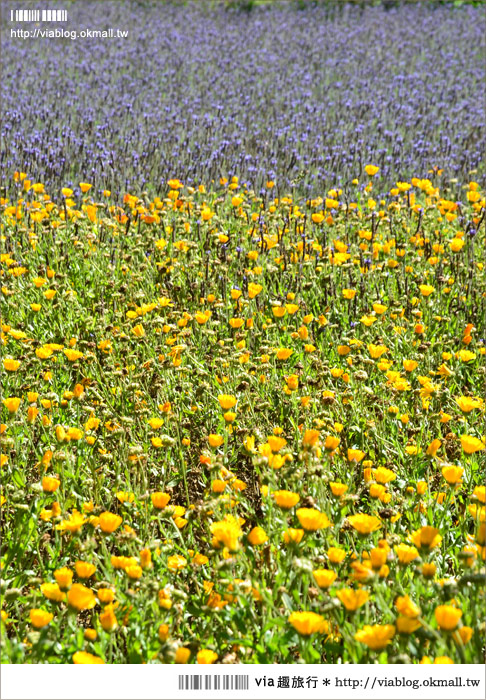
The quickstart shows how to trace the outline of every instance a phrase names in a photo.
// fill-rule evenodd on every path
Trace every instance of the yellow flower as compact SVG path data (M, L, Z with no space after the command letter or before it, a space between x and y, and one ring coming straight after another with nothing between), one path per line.
M369 598L369 593L362 588L355 590L351 588L346 588L338 591L336 594L341 602L348 611L354 611L356 610L367 602Z
M132 332L136 337L141 338L145 336L145 332L144 328L142 324L138 324L132 328Z
M58 585L61 590L69 589L72 583L73 576L73 572L67 567L63 567L54 571L54 576Z
M327 569L317 569L312 572L315 580L317 584L320 588L328 588L337 579L337 575L334 571Z
M153 506L158 509L162 509L166 507L170 500L170 495L164 492L156 492L151 494L151 498Z
M251 435L245 438L243 443L245 448L248 452L253 452L255 447L255 436Z
M387 624L388 625L366 625L354 635L354 639L364 644L374 651L378 651L384 649L391 641L395 633L395 626Z
M119 491L116 494L117 499L122 503L133 503L135 499L135 496L133 492L129 492Z
M451 631L456 628L462 615L462 611L459 609L451 605L440 605L435 610L435 618L440 629L444 631Z
M237 401L236 397L228 394L218 395L218 400L222 409L226 411L232 408L236 405Z
M224 441L224 439L221 435L217 434L210 434L208 437L208 441L211 447L216 448L222 445Z
M5 358L3 361L3 365L5 370L10 372L14 372L17 371L20 366L21 362L12 358Z
M169 626L164 623L159 626L158 633L158 637L160 642L163 643L168 640L169 634Z
M410 618L415 618L421 615L421 610L419 606L412 601L408 595L400 596L396 599L395 604L396 609L400 614Z
M315 447L319 440L320 432L317 430L309 429L305 431L303 438L303 443L304 447Z
M435 457L441 445L441 440L437 439L434 439L429 445L426 452L427 455Z
M310 508L299 508L296 512L297 517L304 530L313 531L330 527L331 523L326 515L316 509Z
M461 435L461 443L463 451L467 454L472 454L476 452L481 451L485 449L485 444L480 440L472 436L466 435Z
M199 325L203 325L209 320L211 313L210 311L205 312L197 311L194 317L196 321Z
M98 600L99 598L100 603L105 604L113 602L115 597L115 593L112 589L108 588L100 588L97 592Z
M53 477L44 476L41 483L43 491L47 493L53 493L59 488L61 481Z
M268 536L262 527L256 526L251 531L248 536L248 540L251 545L254 546L260 545L268 541Z
M215 663L218 658L218 654L209 649L201 649L197 654L197 664L211 664ZM181 663L181 661L178 662Z
M185 647L178 647L175 654L175 663L178 664L186 664L189 660L191 654L190 649L189 649Z
M83 651L79 651L74 653L72 657L74 664L103 664L105 663L101 658L87 652Z
M430 296L435 290L433 286L424 284L418 286L422 295L426 297Z
M63 352L67 359L71 362L75 362L75 361L84 357L83 353L70 348L66 349L64 349Z
M330 562L334 564L338 564L342 562L346 556L346 552L342 548L336 547L330 547L327 551L327 555Z
M366 327L370 327L371 325L377 321L377 320L376 316L369 315L365 315L360 318L360 322L364 324Z
M450 249L454 252L458 252L462 249L465 244L465 243L461 238L455 237L449 242Z
M99 521L99 525L101 529L104 533L112 533L119 527L122 522L122 517L108 511L106 511L100 514Z
M187 559L180 555L173 555L168 558L167 562L167 566L170 571L177 571L181 570L187 566Z
M353 300L356 294L356 289L343 289L342 292L343 297L347 300Z
M354 449L348 448L347 453L347 455L348 461L353 462L359 463L364 458L365 454L365 453L358 449Z
M373 577L372 565L370 559L365 559L363 562L355 561L351 563L351 568L353 569L353 573L351 577L353 580L362 581L366 581Z
M285 544L289 544L292 542L296 544L300 543L304 535L304 530L300 529L293 528L289 528L288 530L283 533L283 540Z
M382 304L378 303L374 303L373 306L373 310L374 310L376 314L381 315L387 311L388 307Z
M464 474L464 468L450 465L442 468L442 474L447 483L451 485L455 485L461 483L463 472Z
M470 351L465 349L461 349L457 354L456 352L456 357L462 361L463 362L469 362L475 359L476 359L476 354Z
M442 538L437 529L431 526L424 526L411 534L411 539L416 548L431 549L439 545L442 540Z
M298 633L304 636L309 636L315 633L324 633L329 630L329 626L325 619L318 613L301 611L303 612L295 612L290 615L288 619L289 623L294 627Z
M84 579L90 578L94 574L96 570L96 566L91 563L80 561L75 562L75 570L78 577Z
M457 630L456 634L460 639L462 644L464 645L468 643L471 639L473 634L473 631L471 627L467 626L463 626Z
M276 356L278 360L287 360L293 354L293 350L292 349L284 348L280 348L276 350Z
M41 277L37 277L32 280L36 288L40 288L41 287L47 283L47 279Z
M208 557L200 553L194 553L193 550L189 550L189 552L192 558L192 564L197 566L201 566L207 564L209 561Z
M455 399L461 411L465 413L469 413L475 409L481 409L483 405L482 400L470 397L462 396Z
M82 181L79 185L81 192L84 193L88 192L92 187L92 184L83 182Z
M223 493L226 488L226 482L222 480L218 479L211 481L211 490L215 493Z
M422 565L421 572L424 577L424 578L429 579L433 578L435 576L437 567L436 566L433 562L431 563L425 563Z
M81 440L84 434L83 431L77 428L70 427L67 431L66 435L69 442L71 440L76 441Z
M21 403L22 399L18 397L8 397L10 398L3 399L3 403L9 413L13 414L17 412Z
M262 285L253 283L248 284L248 295L250 299L252 299L258 295L262 290L263 289Z
M81 529L83 525L87 520L87 518L76 510L74 510L67 519L62 520L60 524L56 526L56 529L62 531L67 531L73 534Z
M288 313L291 315L295 314L299 309L299 305L298 304L286 303L285 307ZM304 322L306 322L306 318L308 318L309 317L304 317ZM288 296L287 294L287 298L289 298Z
M421 627L422 623L418 619L400 615L396 620L396 627L399 634L411 634Z
M294 374L291 375L285 378L287 386L289 390L294 391L298 389L299 383L298 376Z
M395 547L395 552L397 555L398 559L401 564L407 564L413 561L419 557L419 553L416 547L411 546L404 544L400 544Z
M390 496L390 494L387 494L386 487L381 484L371 484L369 491L371 498L378 498L383 501L386 496Z
M363 535L369 534L379 529L382 525L381 520L375 516L371 516L363 513L359 514L353 515L347 518L352 527L356 530Z
M365 166L365 171L368 176L372 177L378 173L380 169L379 167L371 164L369 164Z
M330 486L333 495L339 497L346 493L348 489L348 486L339 482L330 482L329 486Z
M116 629L118 624L114 609L112 605L108 604L100 614L99 619L101 625L106 632L111 632Z
M51 347L45 346L40 346L42 347L37 348L35 352L36 356L40 359L46 359L50 357L53 353L54 352Z
M42 628L46 626L51 622L53 618L53 614L44 610L40 609L32 609L29 614L32 625L37 629Z
M210 527L210 530L213 535L214 544L217 546L224 545L231 551L236 551L239 547L239 538L243 535L240 525L240 520L232 516L227 516L224 520L212 523Z
M339 446L340 442L340 438L339 438L335 436L327 436L324 445L325 449L329 451L333 451Z
M382 567L386 563L388 555L388 549L383 547L376 547L371 550L370 555L370 559L373 570L379 571Z
M486 501L486 488L484 485L482 486L475 487L473 494L474 498L475 498L485 505Z
M54 602L60 602L65 600L66 596L60 588L58 583L45 583L40 586L41 591L45 597Z
M78 611L89 610L96 606L96 598L92 590L78 583L72 585L68 593L67 599L69 604Z
M403 367L407 372L411 372L416 369L417 365L418 367L418 362L413 360L408 360L404 359L403 362Z
M388 352L388 348L386 346L370 344L367 346L369 352L372 359L379 359L384 353Z
M377 483L382 484L386 484L390 482L396 480L397 476L393 471L388 469L384 467L379 467L373 471L373 477Z

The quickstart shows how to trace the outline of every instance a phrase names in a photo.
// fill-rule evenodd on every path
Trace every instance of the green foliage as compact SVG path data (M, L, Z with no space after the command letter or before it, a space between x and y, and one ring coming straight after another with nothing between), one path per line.
M484 517L484 196L475 182L464 185L459 204L436 168L427 178L398 183L381 199L373 199L378 168L366 166L362 181L299 203L272 181L260 195L224 178L209 189L185 187L176 179L157 197L116 196L85 185L51 199L41 185L20 177L0 203L3 398L0 440L2 455L2 662L7 663L81 663L96 657L108 663L169 663L214 654L209 660L248 663L416 663L424 657L481 663L485 540ZM365 596L354 612L348 599Z

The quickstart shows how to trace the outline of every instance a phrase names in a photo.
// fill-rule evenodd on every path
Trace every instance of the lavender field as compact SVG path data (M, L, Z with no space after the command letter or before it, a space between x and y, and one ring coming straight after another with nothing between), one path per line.
M32 41L6 38L4 46L6 63L2 87L2 171L7 177L22 164L34 180L42 179L58 189L86 179L103 188L159 189L174 173L189 185L235 174L258 190L270 178L286 189L294 183L300 193L312 195L319 188L342 186L363 173L365 163L376 162L386 183L424 173L433 166L443 169L447 178L467 179L468 172L484 163L484 8L418 3L387 10L369 5L363 9L348 3L328 3L299 11L297 2L266 2L251 12L231 10L225 2L123 2L104 0L102 13L99 0L68 3L69 28L95 27L129 29L128 38L118 41L56 39ZM4 25L10 4L5 2Z

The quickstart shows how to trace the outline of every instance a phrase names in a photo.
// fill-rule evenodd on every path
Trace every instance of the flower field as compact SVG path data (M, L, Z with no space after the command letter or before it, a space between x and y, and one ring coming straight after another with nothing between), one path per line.
M47 74L50 61L66 66L60 81L80 79L80 94L50 111L54 80L40 97L28 84L36 76L1 85L8 103L2 138L3 189L0 197L2 338L1 469L1 661L12 664L87 664L484 663L485 506L485 202L479 86L484 75L476 42L481 30L474 7L347 10L327 18L327 28L313 17L323 8L265 7L249 13L168 3L166 16L147 24L148 85L133 72L121 103L88 82L108 69L123 72L122 54L102 43L84 65L76 42L46 54L41 43L28 45ZM352 88L352 66L345 64L335 76L329 66L363 30L374 37L375 52ZM156 89L156 64L182 60L184 42L190 43L187 93L177 80L165 92ZM275 106L290 87L278 67L293 67L284 53L285 30L296 52L301 34L309 49L297 57L295 99L284 114ZM255 43L245 44L260 80L238 93L245 63L215 49L242 42L242 28ZM362 100L375 73L379 111L394 123L374 122ZM381 75L377 62L400 31L404 44L402 55ZM209 79L216 67L197 52L212 51L224 63L227 97ZM155 13L156 3L127 2L125 21ZM413 75L435 55L436 64L425 84L406 89ZM467 53L471 67L456 84L446 77ZM256 28L270 28L278 46L258 46ZM328 96L324 99L318 52L325 53ZM431 32L417 35L408 20L412 11ZM28 46L11 42L9 58L15 64ZM337 126L326 147L323 112ZM313 46L316 54L307 74L297 71ZM189 39L201 30L209 36L208 49ZM166 46L157 31L166 21L173 35ZM131 38L127 50L140 67L139 45ZM156 129L165 100L172 105L165 124ZM209 96L195 82L199 69L209 82ZM333 53L323 40L326 33L341 39ZM29 115L14 138L10 130L24 112ZM401 105L397 118L380 96ZM72 12L88 13L95 5L86 1ZM225 20L229 30L218 40L218 29Z

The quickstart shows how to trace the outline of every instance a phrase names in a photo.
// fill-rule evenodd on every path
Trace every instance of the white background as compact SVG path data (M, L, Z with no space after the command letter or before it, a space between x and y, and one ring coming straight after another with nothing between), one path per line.
M4 665L1 669L1 700L72 700L98 699L117 700L170 700L175 699L226 700L251 699L260 700L314 698L319 700L402 699L411 700L423 698L429 700L438 699L485 700L485 666L479 665L293 665L111 665L82 666L78 665ZM194 691L178 691L178 678L180 674L224 675L233 674L249 674L249 691L202 690ZM315 676L319 679L316 689L291 689L277 688L278 676L289 676L291 684L293 676ZM430 679L457 682L461 679L463 686L432 687ZM254 679L274 678L275 688L264 684L257 686ZM467 678L480 680L478 688L467 687ZM380 685L377 680L400 681L394 685ZM422 684L430 682L416 690L409 684L415 680ZM330 685L323 685L324 678L330 678ZM353 688L351 681L358 681L360 686ZM338 686L336 678L347 684Z

